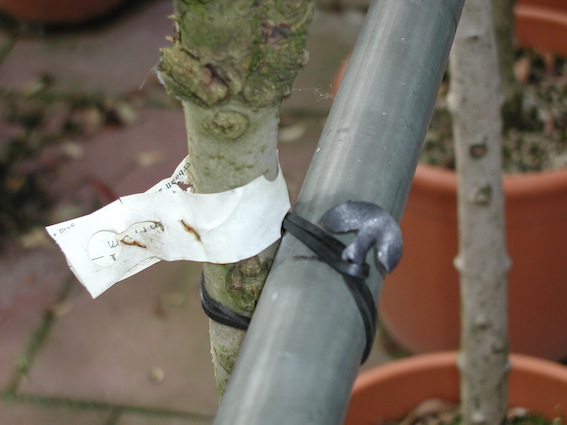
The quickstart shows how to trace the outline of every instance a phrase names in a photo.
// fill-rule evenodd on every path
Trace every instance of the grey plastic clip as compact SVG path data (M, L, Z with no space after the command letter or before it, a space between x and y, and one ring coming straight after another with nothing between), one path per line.
M368 251L373 247L376 247L376 261L389 273L394 269L401 259L403 248L402 234L397 222L388 212L375 204L359 201L349 201L335 206L324 214L321 221L328 229L336 233L358 232L355 238L344 250L342 254L342 259L356 264L364 264Z

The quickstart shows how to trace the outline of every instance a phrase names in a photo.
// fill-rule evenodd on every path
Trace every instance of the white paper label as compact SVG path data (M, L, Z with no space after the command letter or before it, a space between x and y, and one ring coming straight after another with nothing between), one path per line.
M178 167L172 177L159 182L147 192L123 197L89 215L46 227L50 235L62 249L73 272L94 298L116 283L140 271L161 260L169 261L184 260L225 264L239 261L256 255L281 237L281 223L290 206L289 198L285 181L280 170L276 179L271 182L262 176L246 185L229 191L212 194L198 194L183 190L177 183L186 183L188 163L186 158Z

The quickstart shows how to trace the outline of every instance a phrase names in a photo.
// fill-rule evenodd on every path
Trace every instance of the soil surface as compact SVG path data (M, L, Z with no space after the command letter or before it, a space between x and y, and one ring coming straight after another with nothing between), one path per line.
M515 68L516 77L522 88L523 97L522 116L514 124L504 123L503 158L503 168L505 173L521 173L555 169L567 166L567 60L551 55L542 55L530 50L523 50L518 52ZM449 83L447 77L441 86L440 95L431 122L420 161L433 165L454 169L455 165L451 126L451 117L447 108L446 95Z
M458 404L435 398L425 400L414 408L403 420L383 422L376 422L376 425L457 425L461 424L461 418ZM549 421L540 415L534 413L523 407L513 407L508 409L505 425L564 425L565 423L561 416Z

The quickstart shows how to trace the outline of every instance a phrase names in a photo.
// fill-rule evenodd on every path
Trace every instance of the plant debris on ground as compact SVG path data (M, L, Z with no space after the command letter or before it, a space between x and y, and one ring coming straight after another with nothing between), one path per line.
M376 421L376 425L461 425L460 409L459 404L435 398L425 400L418 405L403 419L394 421ZM531 411L523 407L512 407L508 409L506 420L504 425L565 425L564 418L560 415L551 420L547 419L541 415Z
M47 188L50 178L65 161L81 157L83 151L82 142L88 137L108 125L126 125L132 123L137 115L131 105L124 100L100 95L66 95L56 92L53 79L48 74L29 82L19 91L0 90L0 206L0 248L6 239L19 235L36 226L46 224L46 213L55 201L49 197Z
M523 102L522 119L514 124L505 123L503 146L503 169L505 173L520 173L550 170L567 166L567 60L550 54L539 54L532 50L519 50L515 66L516 77L523 90ZM454 170L455 164L450 115L445 97L449 81L445 81L442 86L437 104L431 122L422 154L421 162Z

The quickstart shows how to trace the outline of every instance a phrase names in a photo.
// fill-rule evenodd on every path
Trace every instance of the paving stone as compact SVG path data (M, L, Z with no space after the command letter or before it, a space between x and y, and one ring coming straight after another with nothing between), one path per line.
M292 95L283 103L283 109L308 109L323 112L329 111L332 101L332 83L340 65L347 55L351 52L362 24L364 16L363 12L356 10L348 10L343 13L339 13L330 11L316 10L308 35L307 49L310 57L309 62L304 69L299 72L294 83Z
M57 320L45 345L39 353L26 381L20 386L23 394L77 398L117 404L204 414L213 414L217 405L208 338L208 320L201 309L198 292L200 265L186 262L161 262L117 285L93 301L82 287L78 287L70 299L72 310Z
M56 302L58 294L65 280L70 275L65 261L59 254L56 248L48 246L26 249L18 246L14 243L4 249L0 261L0 339L1 343L0 356L0 388L6 388L15 374L18 355L23 353L31 337L41 324L48 308Z
M212 423L212 417L208 418L191 419L171 417L158 417L154 415L129 414L124 414L118 422L117 425L206 425Z
M162 179L170 177L183 158L187 157L187 139L182 110L166 110L155 110L147 111L144 115L144 122L131 137L131 143L137 147L137 151L132 158L133 149L129 149L129 159L135 164L116 186L118 196L145 191ZM143 155L149 158L149 164L144 165ZM152 154L155 159L155 164L150 163Z
M10 402L4 402L0 401L0 423L3 425L104 425L108 423L110 416L110 411L90 409L79 409L71 407L56 405L40 405L32 403Z
M98 91L115 94L138 91L159 61L159 48L170 44L164 37L172 34L172 23L167 17L173 12L170 0L155 0L143 3L120 19L111 22L105 27L96 30L49 34L43 37L20 39L16 44L0 68L0 78L3 88L16 90L22 88L27 82L47 73L54 78L56 83L70 91Z
M108 127L88 140L79 142L82 152L80 158L67 160L54 171L48 191L61 203L52 221L61 221L91 212L121 196L145 191L162 179L170 176L187 152L185 132L181 110L140 110L137 121L131 125L116 128Z

